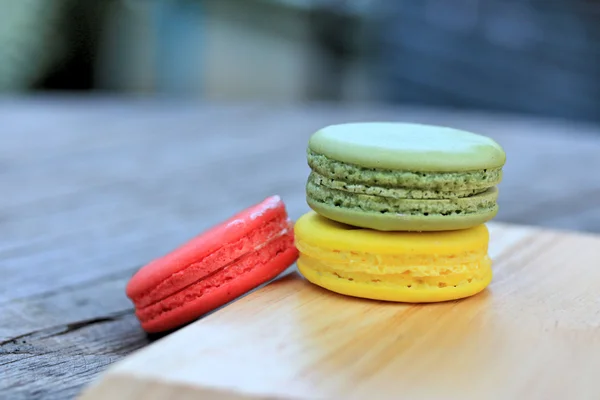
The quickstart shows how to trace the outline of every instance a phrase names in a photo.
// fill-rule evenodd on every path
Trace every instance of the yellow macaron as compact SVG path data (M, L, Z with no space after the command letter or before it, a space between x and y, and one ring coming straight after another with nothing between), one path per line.
M359 228L329 220L312 211L299 218L295 225L295 242L300 254L297 264L300 272L308 281L331 291L351 296L380 300L415 303L447 301L468 297L480 292L488 286L492 278L491 261L488 255L489 232L485 224L462 230L433 232L386 232Z

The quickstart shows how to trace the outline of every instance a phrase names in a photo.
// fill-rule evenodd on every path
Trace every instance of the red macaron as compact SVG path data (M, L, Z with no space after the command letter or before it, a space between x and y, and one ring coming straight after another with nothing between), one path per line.
M145 331L156 332L171 330L189 322L231 301L277 276L296 261L298 252L294 245L293 224L288 217L284 203L278 196L272 196L259 203L240 212L229 219L194 238L172 252L151 262L139 270L128 283L126 293L135 305L136 315Z

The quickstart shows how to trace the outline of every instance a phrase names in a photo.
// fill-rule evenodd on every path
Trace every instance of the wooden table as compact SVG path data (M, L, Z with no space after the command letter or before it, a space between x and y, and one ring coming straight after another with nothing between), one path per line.
M308 171L305 161L305 148L308 136L321 126L347 121L372 120L402 120L441 124L477 131L495 138L506 148L508 159L501 188L499 221L595 232L600 232L600 210L596 205L600 190L600 180L595 172L600 170L600 127L565 122L421 109L396 109L383 106L279 105L208 104L182 101L49 98L0 100L0 345L0 393L11 398L70 398L110 364L153 340L141 331L124 292L124 284L140 266L243 207L276 193L286 201L292 219L308 210L304 200L304 184Z

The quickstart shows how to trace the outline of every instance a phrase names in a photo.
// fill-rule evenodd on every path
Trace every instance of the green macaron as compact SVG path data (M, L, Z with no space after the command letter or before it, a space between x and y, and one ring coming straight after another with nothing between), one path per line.
M469 132L446 127L416 124L375 122L332 125L318 131L311 136L307 152L308 163L311 169L306 188L307 202L312 209L323 216L336 221L360 227L386 231L434 231L464 229L484 223L495 217L498 211L496 185L502 180L502 168L506 160L505 153L498 143L487 137Z

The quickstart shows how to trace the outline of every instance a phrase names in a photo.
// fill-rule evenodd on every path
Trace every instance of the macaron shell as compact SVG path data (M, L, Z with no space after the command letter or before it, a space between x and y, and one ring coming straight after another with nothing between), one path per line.
M391 232L385 232L362 228L337 222L310 211L301 216L297 221L294 228L296 242L304 242L318 247L325 250L336 251L359 252L387 255L400 254L426 254L433 253L437 255L451 256L466 252L470 252L482 249L486 251L489 240L489 231L485 225L481 225L465 230L460 230L428 233L426 236L415 233L401 231ZM424 236L428 240L423 240Z
M145 307L181 290L216 272L224 266L254 251L254 249L262 246L266 242L293 230L293 224L286 219L279 216L257 227L239 239L224 243L213 252L199 259L180 271L173 274L148 290L134 298L137 308Z
M440 126L404 123L382 122L367 122L335 125L326 127L313 134L309 141L309 148L313 151L333 159L365 167L412 171L466 171L500 167L504 165L506 156L502 148L491 138L466 131Z
M227 271L223 270L213 276L211 282L201 281L170 297L148 307L135 311L141 322L142 328L147 332L159 332L169 330L192 321L216 308L222 306L279 275L295 262L298 256L297 249L290 245L293 241L291 232L269 248L262 249L259 254L252 254L242 263L238 262Z
M138 297L143 295L150 289L158 285L173 275L183 270L199 260L212 253L225 244L237 241L246 236L268 220L287 217L285 206L279 196L271 196L263 201L238 213L227 220L218 224L193 238L168 254L154 260L142 268L131 278L126 287L126 295L135 302Z
M388 213L384 214L377 212L371 212L354 209L331 206L321 202L314 201L309 197L306 198L307 202L311 209L323 216L338 222L363 228L368 228L381 231L399 231L422 232L445 231L467 229L480 225L493 219L498 214L498 206L484 212L467 214L463 214L459 216L427 215L401 215Z
M411 303L425 303L438 302L461 299L472 296L481 292L489 285L492 279L492 268L488 267L485 274L484 279L459 287L446 287L442 289L423 289L417 290L410 288L381 284L371 284L359 282L355 282L321 275L312 268L310 265L300 258L297 263L300 273L310 282L327 290L348 296L364 298L375 300Z

